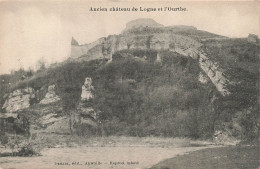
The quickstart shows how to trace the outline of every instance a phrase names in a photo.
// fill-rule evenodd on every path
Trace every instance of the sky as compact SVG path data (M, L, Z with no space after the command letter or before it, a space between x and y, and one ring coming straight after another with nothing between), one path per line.
M246 37L250 33L260 35L259 26L259 3L255 2L134 2L121 2L109 1L105 2L75 1L68 2L64 1L41 1L43 2L27 1L23 2L19 1L8 1L4 2L0 2L0 74L10 73L11 70L17 70L21 67L25 69L35 69L39 59L49 64L62 61L66 59L70 56L70 44L72 36L81 44L90 43L101 37L105 37L111 34L120 34L125 27L126 23L132 20L140 18L151 18L161 24L166 26L175 25L189 25L194 26L198 29L230 37ZM89 11L90 7L100 8L121 7L130 8L134 7L139 8L182 7L188 10L184 12L162 11L164 12L146 12L142 11L134 12L97 12Z

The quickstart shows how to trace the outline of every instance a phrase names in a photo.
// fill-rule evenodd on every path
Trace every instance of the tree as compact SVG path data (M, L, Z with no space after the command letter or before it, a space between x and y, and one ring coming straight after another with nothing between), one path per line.
M73 128L72 116L73 118L74 111L76 111L76 106L78 102L78 100L74 98L76 98L76 97L74 93L70 91L72 90L73 90L73 89L69 87L70 88L64 89L69 92L64 93L62 97L62 104L63 110L65 113L69 118L69 124L70 132L71 136L73 133L72 126Z
M46 63L43 58L39 60L37 64L37 72L40 72L46 69Z
M74 65L69 65L63 69L60 69L59 71L59 75L57 81L57 92L60 96L62 101L62 105L64 113L69 117L69 123L70 133L73 134L73 129L72 131L73 125L72 118L78 104L80 100L80 96L81 92L80 83L76 78L78 78L74 76L77 76L77 69L76 65L72 64Z

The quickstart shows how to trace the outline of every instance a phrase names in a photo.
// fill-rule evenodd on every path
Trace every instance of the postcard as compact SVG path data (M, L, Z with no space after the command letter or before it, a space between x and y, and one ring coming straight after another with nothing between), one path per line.
M214 169L259 169L258 135L259 131L259 98L260 28L259 1L129 1L109 1L79 0L71 1L59 0L45 1L0 1L0 169L79 169L83 168L98 169Z

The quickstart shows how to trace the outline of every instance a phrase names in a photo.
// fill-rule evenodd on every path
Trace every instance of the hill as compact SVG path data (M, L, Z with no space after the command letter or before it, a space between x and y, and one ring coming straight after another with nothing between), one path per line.
M163 136L170 137L211 138L217 142L235 144L239 140L251 140L257 138L259 124L257 117L259 99L258 86L259 43L250 41L246 38L240 39L234 39L217 35L188 26L179 26L165 27L149 19L142 25L143 20L132 21L127 25L127 29L120 35L112 35L98 40L90 44L81 45L73 38L71 43L72 57L64 62L49 68L44 68L36 72L17 71L10 75L4 75L0 76L1 84L0 91L2 114L16 114L30 122L30 132L43 132L61 134L74 134L86 136L95 135ZM2 123L2 130L10 128L9 123Z

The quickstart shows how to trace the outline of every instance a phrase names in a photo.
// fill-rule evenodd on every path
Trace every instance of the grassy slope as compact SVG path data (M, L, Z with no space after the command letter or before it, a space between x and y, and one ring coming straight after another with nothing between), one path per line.
M259 150L257 146L237 146L233 147L226 147L216 148L201 150L184 155L175 157L164 161L152 167L152 169L212 169L210 168L219 169L257 169L259 166Z

